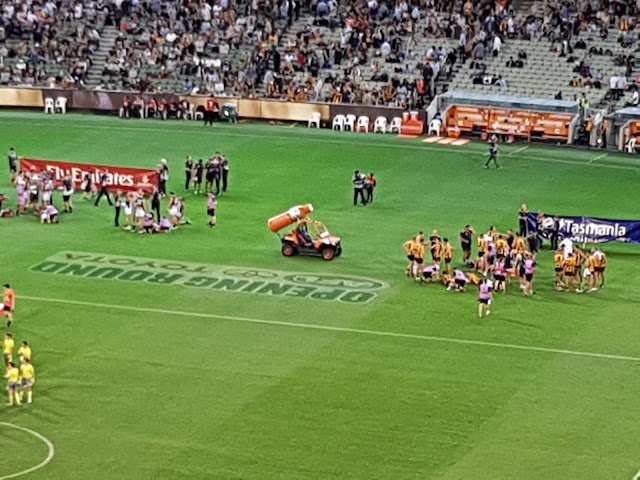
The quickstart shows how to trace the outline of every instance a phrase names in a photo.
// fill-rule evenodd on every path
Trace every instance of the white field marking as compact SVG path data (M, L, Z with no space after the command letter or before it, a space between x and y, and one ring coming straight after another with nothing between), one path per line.
M528 146L523 146L507 154L507 157L510 157L526 150L530 147Z
M589 164L594 164L592 163L598 160L602 159L608 156L607 152L594 158L589 161Z
M640 471L638 471L632 478L631 480L640 480Z
M421 145L397 143L390 144L373 142L355 142L348 140L342 140L310 136L304 137L289 135L279 135L275 134L262 135L234 132L224 132L224 136L229 136L253 138L268 138L298 140L304 138L308 140L317 140L325 143L341 145L357 145L381 148L402 149L442 152L460 152L459 147L443 145L439 147L432 147L428 145ZM180 134L194 132L187 129L172 129L145 127L128 128L124 126L106 125L72 124L39 123L23 122L19 120L12 120L12 123L26 123L31 127L62 127L67 126L98 129L103 130L130 131L135 130L139 131L158 132L170 134ZM586 166L585 162L581 161L531 156L522 156L521 159L542 162ZM590 166L623 170L639 171L638 167L607 164L590 165ZM468 155L486 156L486 151L464 151Z
M259 324L306 329L358 334L363 335L409 339L433 342L480 346L505 349L538 352L604 359L634 362L640 362L640 357L625 356L619 355L577 351L551 348L498 343L474 340L410 334L324 325L309 324L242 317L213 314L128 306L51 298L24 296L19 296L19 300L53 303L120 310L190 317L218 319L244 323Z
M31 473L44 467L54 458L55 450L53 443L45 437L35 431L6 422L0 422L0 426L8 427L28 433L45 443L48 449L48 453L46 458L42 462L35 466L17 473L1 476L0 480L5 480L14 478Z

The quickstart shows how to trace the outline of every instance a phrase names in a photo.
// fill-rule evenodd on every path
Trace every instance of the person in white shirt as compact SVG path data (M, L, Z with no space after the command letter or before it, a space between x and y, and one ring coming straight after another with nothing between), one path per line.
M569 258L569 256L571 256L573 252L573 242L570 238L567 238L563 239L559 246L563 251L564 253L565 259Z
M498 56L501 50L502 45L502 41L499 35L496 35L494 38L492 52L494 57Z

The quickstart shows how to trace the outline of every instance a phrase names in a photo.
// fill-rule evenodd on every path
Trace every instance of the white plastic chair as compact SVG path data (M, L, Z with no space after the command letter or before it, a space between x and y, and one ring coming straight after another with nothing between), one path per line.
M344 123L344 128L345 132L347 130L354 131L355 127L356 120L356 116L352 114L347 114Z
M635 153L636 151L636 147L637 139L634 137L635 138L631 138L627 144L625 149L627 153Z
M54 99L52 98L46 98L45 101L44 113L47 114L54 114L55 112L55 106Z
M357 124L356 131L360 132L362 128L367 134L369 130L369 120L368 116L360 116L358 119Z
M441 132L442 124L441 120L437 119L433 119L429 124L428 133L426 134L431 135L432 133L436 136L440 136Z
M332 125L332 129L335 130L337 129L341 131L344 131L345 120L346 120L344 115L337 115L333 117Z
M310 117L308 121L308 128L310 128L315 125L318 128L320 128L321 116L319 112L313 112Z
M389 132L391 133L395 133L393 132L399 133L401 128L402 120L400 117L394 117L391 122L389 126Z
M376 118L374 125L373 132L376 133L380 132L384 134L385 132L386 134L387 126L387 121L386 117L381 116Z
M67 98L65 97L57 97L56 101L55 102L55 110L61 112L59 113L65 114L66 112Z

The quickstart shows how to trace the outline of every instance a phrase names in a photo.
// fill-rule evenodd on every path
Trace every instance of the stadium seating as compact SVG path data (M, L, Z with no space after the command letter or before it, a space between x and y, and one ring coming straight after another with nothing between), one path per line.
M448 89L501 93L516 96L575 99L591 106L618 108L630 101L631 93L609 91L611 77L623 77L631 84L637 75L634 64L627 66L626 56L633 54L638 39L634 29L620 30L635 25L636 2L629 2L625 17L616 5L613 13L591 11L588 16L572 7L545 11L534 4L530 11L504 0L466 1L411 4L373 1L366 3L314 1L307 5L300 2L288 11L275 1L230 4L225 1L214 6L194 0L145 3L115 3L96 8L93 2L62 1L59 8L49 1L43 8L36 4L27 7L32 23L26 27L15 11L0 18L0 83L11 85L39 85L63 87L229 95L293 100L383 105L413 109L426 107L435 93ZM565 46L561 34L567 24L575 31ZM588 30L575 34L578 18ZM523 65L506 66L510 59ZM499 30L501 41L493 38ZM608 34L602 35L607 22Z

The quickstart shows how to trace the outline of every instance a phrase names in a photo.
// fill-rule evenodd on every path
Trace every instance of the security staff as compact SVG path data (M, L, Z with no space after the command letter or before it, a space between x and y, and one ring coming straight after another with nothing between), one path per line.
M215 97L212 94L211 97L206 100L206 110L204 119L204 123L205 127L208 124L212 126L218 111L218 103Z
M114 206L109 195L107 188L109 184L109 176L107 170L103 170L100 175L100 191L97 197L95 202L95 206L98 206L100 200L103 195L106 196L108 202L110 206Z
M194 167L194 162L191 156L187 156L186 158L185 167L185 188L187 191L190 187L191 180Z
M16 152L14 146L9 149L8 155L9 169L11 177L11 178L12 183L15 179L17 173L18 161L18 156Z
M364 191L365 175L356 170L353 177L352 181L354 188L354 195L353 202L355 207L358 202L358 196L360 198L362 205L366 205L366 201L364 195Z

